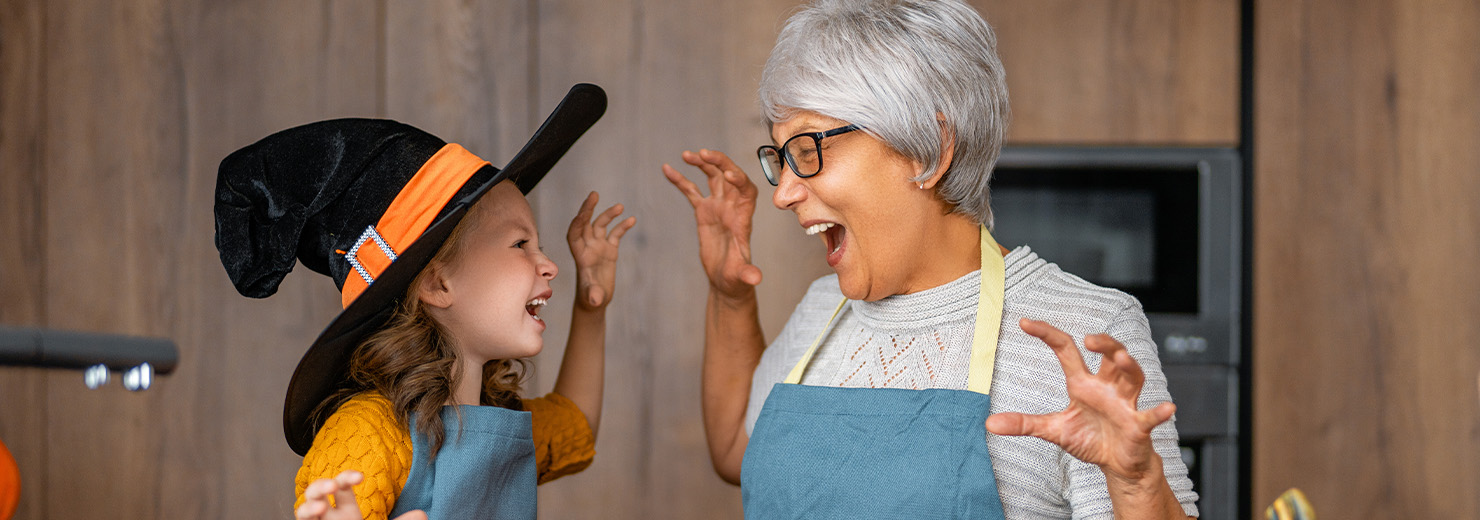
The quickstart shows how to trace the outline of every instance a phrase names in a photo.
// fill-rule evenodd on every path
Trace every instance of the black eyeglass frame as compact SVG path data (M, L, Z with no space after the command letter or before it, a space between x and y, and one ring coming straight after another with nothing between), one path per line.
M865 128L855 124L850 124L845 126L823 131L797 134L788 139L779 147L772 145L763 145L757 148L757 158L761 162L763 174L772 186L779 186L779 178L782 172L772 172L773 163L767 158L767 150L772 151L782 158L786 165L800 178L807 178L817 175L823 169L823 158L820 152L822 139ZM808 174L802 174L797 167L796 160L787 150L792 141L803 137L812 139L818 152L817 163L817 170Z

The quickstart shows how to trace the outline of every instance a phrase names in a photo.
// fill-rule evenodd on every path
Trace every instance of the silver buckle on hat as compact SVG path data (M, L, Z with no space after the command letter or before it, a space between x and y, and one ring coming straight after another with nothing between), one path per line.
M351 249L345 253L348 262L355 269L368 285L373 283L375 279L368 270L364 268L357 258L357 252L368 240L372 240L378 246L388 259L394 262L398 256L394 250L377 231L373 225L367 227Z

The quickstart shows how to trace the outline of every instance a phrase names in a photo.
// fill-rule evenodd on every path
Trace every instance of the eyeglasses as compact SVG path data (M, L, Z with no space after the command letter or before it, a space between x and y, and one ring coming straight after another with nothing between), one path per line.
M758 147L757 154L767 179L773 187L778 185L784 167L783 160L799 178L807 178L818 174L822 167L822 160L820 146L822 139L862 129L863 127L851 124L846 126L824 131L798 134L790 138L780 147L765 145Z

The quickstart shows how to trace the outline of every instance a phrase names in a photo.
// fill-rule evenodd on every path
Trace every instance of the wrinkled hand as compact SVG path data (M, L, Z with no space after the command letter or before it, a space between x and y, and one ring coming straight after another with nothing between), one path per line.
M696 185L671 166L664 164L662 170L666 178L683 193L694 208L700 247L700 259L712 287L727 296L737 296L761 282L762 272L751 263L750 240L752 229L752 218L756 208L757 190L746 174L723 153L710 150L700 150L697 154L687 151L682 154L683 161L698 168L708 177L710 196L705 197Z
M1001 435L1030 435L1052 442L1080 460L1101 467L1107 477L1134 481L1149 477L1149 473L1160 468L1159 459L1152 446L1150 432L1173 415L1176 406L1168 402L1146 410L1137 410L1137 399L1144 382L1144 373L1122 344L1104 333L1087 336L1084 342L1087 349L1103 356L1098 374L1091 374L1072 338L1067 334L1044 322L1024 319L1019 322L1023 330L1047 343L1058 357L1065 374L1070 402L1066 409L1057 413L1042 415L1002 413L992 415L985 424L991 432Z
M602 309L610 302L614 293L616 264L619 246L622 236L636 224L636 217L629 217L607 230L611 222L623 212L622 204L615 204L603 212L592 221L592 215L599 200L599 194L593 190L588 196L570 225L567 236L568 243L577 269L577 306L589 310Z
M304 489L304 503L295 510L295 520L359 520L363 518L355 497L353 487L363 481L363 474L357 471L347 470L332 479L322 479L314 481ZM427 520L425 512L417 510L408 512L393 520ZM332 507L329 501L331 495L335 503Z

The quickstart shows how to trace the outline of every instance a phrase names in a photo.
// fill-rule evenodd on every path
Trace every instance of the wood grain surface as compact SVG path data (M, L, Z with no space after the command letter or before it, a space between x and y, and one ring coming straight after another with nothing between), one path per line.
M1234 0L1156 1L1132 0L971 0L997 32L999 53L1006 69L1013 117L1007 139L1014 143L1073 144L1189 144L1235 146L1238 140L1238 2Z
M0 2L0 237L6 237L5 246L0 248L0 325L19 327L39 327L45 323L44 286L45 273L46 199L41 153L45 93L42 80L45 5L40 0ZM23 480L43 478L46 473L46 373L41 369L0 367L0 437L14 458ZM42 486L23 483L15 518L45 518L47 510Z
M1472 339L1480 334L1480 271L1473 263L1480 255L1480 174L1480 102L1474 94L1480 79L1480 8L1473 2L1309 1L1257 3L1256 65L1253 503L1260 509L1289 487L1301 487L1322 518L1480 518L1480 408L1472 388L1480 357Z
M280 427L282 393L298 355L336 311L338 297L323 277L290 276L272 301L249 301L232 291L215 256L211 210L216 164L230 151L292 124L339 115L374 115L376 96L377 68L357 69L355 53L376 48L375 13L350 8L350 2L200 5L185 2L71 3L45 5L42 44L34 49L45 61L35 79L45 93L33 131L40 145L40 166L32 173L42 179L42 268L33 271L43 290L43 325L53 328L171 337L179 344L181 360L176 374L158 379L154 389L134 395L114 384L98 391L85 390L77 372L50 372L36 406L47 415L42 444L12 448L24 457L42 453L44 469L23 474L28 500L18 518L253 518L289 512L297 458L285 449ZM18 123L7 111L5 125Z
M606 116L535 192L540 224L547 236L566 227L587 190L598 190L605 205L620 201L639 221L623 242L616 298L609 313L606 406L596 464L581 475L544 486L541 491L542 512L552 517L580 517L597 510L621 518L740 518L739 489L722 482L710 467L699 407L704 305L708 286L699 264L692 208L662 176L659 165L670 162L697 180L703 174L681 163L680 151L707 148L726 152L762 186L753 239L753 259L766 276L760 289L764 329L774 336L811 279L824 274L819 245L802 234L793 217L769 206L770 188L754 169L754 147L769 142L754 96L761 69L789 2L753 2L742 5L695 1L670 1L660 7L627 1L592 3L566 1L539 3L539 105L550 107L573 82L588 81L607 86L611 106ZM544 389L553 384L555 353L563 351L563 341L550 337L538 367ZM556 297L574 294L573 277L556 278ZM569 305L558 305L552 322L566 321ZM555 257L563 272L573 272L567 254Z

